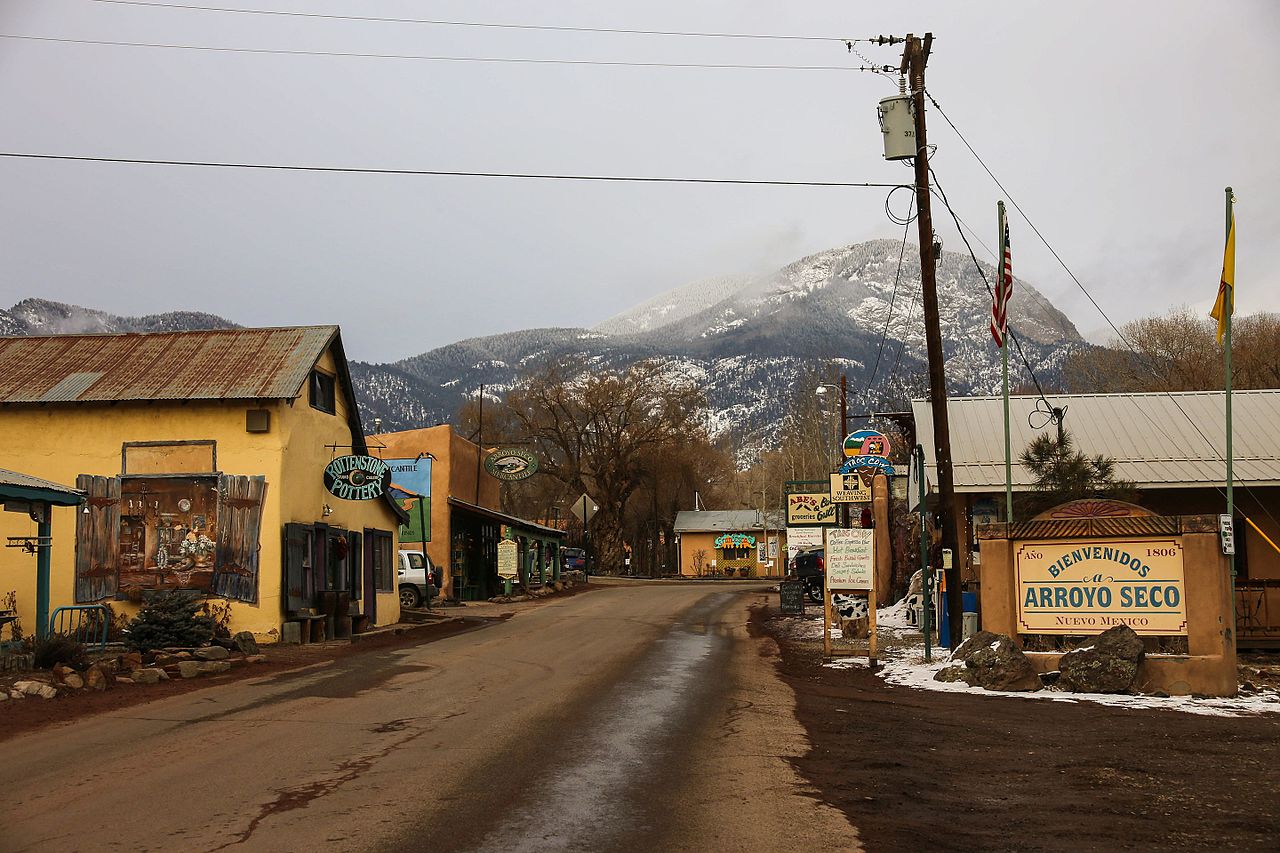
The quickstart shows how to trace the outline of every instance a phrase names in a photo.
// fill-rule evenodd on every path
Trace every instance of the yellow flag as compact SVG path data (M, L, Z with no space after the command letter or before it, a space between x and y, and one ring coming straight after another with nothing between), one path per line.
M1220 344L1223 340L1229 317L1233 314L1234 308L1235 227L1234 212L1232 212L1231 221L1227 239L1219 290L1215 304L1210 316L1218 321L1217 339Z

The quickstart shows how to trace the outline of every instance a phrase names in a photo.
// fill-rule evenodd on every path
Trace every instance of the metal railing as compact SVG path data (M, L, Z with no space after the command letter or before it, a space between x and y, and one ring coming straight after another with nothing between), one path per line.
M1235 586L1238 642L1250 640L1280 640L1280 579L1236 579Z
M105 650L111 618L109 610L102 604L57 607L51 614L49 620L49 633L73 637L78 642L86 646L96 645L99 651Z

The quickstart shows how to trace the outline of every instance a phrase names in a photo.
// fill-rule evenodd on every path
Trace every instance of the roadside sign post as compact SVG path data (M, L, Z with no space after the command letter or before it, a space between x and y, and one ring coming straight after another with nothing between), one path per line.
M928 537L926 509L926 478L924 472L924 453L922 445L916 445L913 451L913 463L912 470L918 490L917 495L921 531L920 546L920 554L922 577L922 614L921 618L924 641L924 661L932 662L931 649L931 607L932 603L931 574L928 556Z
M831 659L835 653L831 641L833 592L841 592L867 595L868 609L868 644L866 649L841 650L841 654L856 655L866 653L873 669L877 664L874 530L861 528L833 528L826 531L824 587L824 659Z
M802 581L784 581L779 584L780 600L780 612L784 615L804 615L804 586Z

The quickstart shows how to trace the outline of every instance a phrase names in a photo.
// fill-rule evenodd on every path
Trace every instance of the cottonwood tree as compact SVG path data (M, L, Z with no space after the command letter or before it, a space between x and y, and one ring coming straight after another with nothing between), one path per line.
M706 443L703 394L697 386L654 361L642 361L623 369L599 369L570 377L554 366L532 377L525 386L509 393L505 402L506 413L521 440L539 453L542 474L564 486L569 494L589 494L598 507L590 526L592 549L598 565L603 572L619 572L625 559L624 532L628 502L640 489L655 482L654 463L693 440Z
M1119 330L1132 347L1132 351L1117 337L1108 346L1079 351L1068 358L1062 374L1069 390L1074 393L1102 393L1223 390L1224 383L1222 346L1216 341L1216 322L1183 306L1167 314L1134 320ZM1233 320L1233 388L1270 388L1280 386L1280 358L1275 357L1280 343L1280 315L1260 313Z

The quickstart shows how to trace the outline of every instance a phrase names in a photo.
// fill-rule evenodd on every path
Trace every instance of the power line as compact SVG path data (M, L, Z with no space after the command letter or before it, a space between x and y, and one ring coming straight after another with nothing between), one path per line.
M329 14L269 9L246 9L215 6L149 2L145 0L90 0L95 2L115 5L240 14L352 21L517 30L662 36L754 40L765 40L835 42L843 44L856 43L863 40L829 36L665 30L654 30L552 25L518 24L432 19Z
M1128 345L1127 341L1099 304L1070 269L1021 207L994 174L930 93L926 90L925 95L964 144L1001 191L1019 213L1077 286L1084 294L1120 339Z
M603 60L540 59L534 58L454 56L281 49L229 47L168 43L62 38L0 33L0 38L50 43L197 51L201 52L377 59L475 63L665 68L735 70L839 71L860 71L858 67L834 65L815 65L647 62Z
M0 152L0 158L142 165L152 165L303 172L496 178L570 181L734 185L763 186L794 186L852 188L893 188L901 185L889 183L789 180L767 180L719 178L565 174L383 168L314 166L279 164L161 159L125 158L9 152Z
M1059 329L1066 338L1070 338L1072 333L1066 327L1064 322L1065 316L1057 309L1041 294L1035 289L1029 286L1021 292L1027 293L1042 306L1057 325ZM994 264L997 268L1000 262L995 253L983 240L979 234L957 213L952 208L950 212L954 220L959 223L960 227L967 231L996 263Z
M904 225L904 233L901 243L899 257L889 307L879 343L876 359L865 389L862 395L864 400L874 384L883 353L888 331L893 314L901 273L906 244L911 222L914 218L909 216Z
M1088 290L1080 281L1001 183L929 92L925 90L925 94L944 119L1046 247L1115 333L1117 338L1150 373L1154 378L1165 386L1157 393L1163 393L1190 424L1204 442L1206 447L1213 448L1212 442L1197 422L1181 405L1170 389L1170 380L1139 352L1119 329ZM1280 524L1279 520L1245 483L1240 483L1242 488L1274 523ZM1173 440L1154 417L1142 410L1145 416L1167 440ZM1225 497L1223 488L1215 486L1216 490Z
M936 174L930 165L929 170L944 206L956 222L956 226L975 266L981 277L989 296L994 300L994 293L984 271L981 267L964 232L960 227L958 218L951 206ZM1007 334L1014 343L1020 358L1040 397L1052 411L1053 407L1049 404L1042 386L1026 357L1018 337L1010 324L1007 328Z

